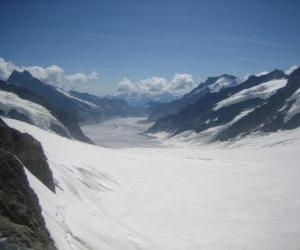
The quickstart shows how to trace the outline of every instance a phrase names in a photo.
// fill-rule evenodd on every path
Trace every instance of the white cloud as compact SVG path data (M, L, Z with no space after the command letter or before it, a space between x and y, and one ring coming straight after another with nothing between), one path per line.
M117 90L120 92L132 92L136 91L136 87L135 84L131 83L133 82L126 78L123 78L119 83Z
M153 76L153 77L143 80L139 81L137 85L138 88L140 92L148 92L153 93L151 92L158 93L167 91L168 83L165 78L161 77Z
M189 74L180 74L176 73L170 81L169 81L163 77L157 76L153 76L149 78L135 82L135 83L127 78L123 78L120 82L118 86L118 91L121 92L141 93L154 95L158 95L163 93L178 94L191 89L194 85L193 77Z
M52 65L47 67L35 66L16 66L13 62L7 61L0 57L0 79L5 80L9 77L13 70L24 71L22 70L27 70L35 77L49 84L51 84L60 88L66 89L70 89L76 87L76 85L81 84L87 82L91 80L96 80L100 78L97 72L92 72L87 74L85 73L76 73L67 75L62 67L56 65Z
M86 82L90 80L97 80L99 77L98 73L93 71L94 72L88 73L90 74L78 73L67 75L65 77L69 82L80 83Z
M7 79L10 75L13 70L15 69L19 69L19 67L15 65L15 64L9 61L6 61L2 58L0 58L0 79L3 80L7 80Z
M193 87L194 83L194 81L192 75L188 74L175 74L170 84L169 89L174 90L180 90L187 89Z

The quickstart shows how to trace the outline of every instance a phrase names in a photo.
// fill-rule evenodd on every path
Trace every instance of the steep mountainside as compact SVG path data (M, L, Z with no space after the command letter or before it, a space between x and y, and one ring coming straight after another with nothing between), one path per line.
M15 129L9 128L0 118L0 148L1 148L17 156L30 172L34 175L46 186L52 191L55 192L55 186L51 171L48 164L46 156L44 154L41 144L31 136L29 134L21 133Z
M0 119L0 238L0 249L23 249L19 247L24 247L36 250L44 249L48 250L52 250L56 249L48 231L45 226L45 222L42 216L38 198L29 185L23 165L53 192L55 191L54 181L45 156L40 143L34 139L30 135L21 133L14 129L10 128Z
M58 109L63 110L64 112L74 116L78 122L89 121L93 121L99 117L98 107L96 105L72 96L68 93L59 89L58 89L51 85L42 82L38 79L33 77L27 70L22 72L14 71L8 79L7 82L21 86L29 90L35 94L41 97L48 102L54 107Z
M70 91L70 94L75 97L86 101L94 104L100 108L102 116L102 120L103 120L114 117L123 117L131 115L134 111L133 110L125 101L121 99L101 98L97 96L89 94L90 93L83 93L75 91Z
M100 98L91 94L75 92L75 91L69 93L53 86L40 81L39 79L33 77L27 70L22 72L14 71L6 82L20 86L29 90L40 97L46 102L54 108L63 112L74 118L78 123L95 122L100 122L111 117L120 116L126 116L130 114L130 110L126 102L119 99L115 100L106 98Z
M297 116L294 115L297 109L297 91L299 82L298 78L299 68L289 75L285 75L281 70L275 70L262 76L250 76L246 81L235 86L224 89L218 92L210 92L201 97L198 101L193 104L185 106L181 111L176 114L160 118L148 132L154 132L165 131L173 134L178 134L188 130L192 130L198 133L206 131L214 136L210 139L217 140L224 140L259 130L262 131L275 131L279 129L283 129L294 128L300 125ZM287 118L286 113L293 114L293 117Z
M244 135L248 134L252 132L260 131L265 132L273 132L278 130L293 129L300 126L300 67L287 77L287 83L285 87L279 88L277 92L274 94L265 102L260 106L255 109L246 116L240 119L217 136L217 139L222 140L226 140L235 137L239 135Z
M187 105L194 103L202 97L209 93L213 92L217 92L224 88L236 85L237 81L236 77L229 75L224 74L218 77L209 77L205 82L201 83L194 89L189 93L185 95L181 98L167 103L161 103L153 110L148 119L152 121L155 121L165 116L178 113L179 111Z
M47 99L42 97L23 87L18 85L9 84L6 82L0 80L0 90L6 93L4 97L0 102L7 111L8 104L8 100L11 105L9 105L9 111L5 113L2 109L2 115L27 122L36 125L33 118L32 119L33 114L32 109L26 108L26 105L21 105L19 101L17 103L16 99L22 100L23 103L25 100L29 101L30 106L36 106L36 104L43 107L49 111L53 117L55 117L58 121L62 123L64 128L61 128L61 126L57 126L57 123L50 123L50 129L63 136L67 137L71 136L79 140L87 142L91 142L82 132L74 115L67 112L62 108L57 106L52 102ZM11 99L7 93L11 93L15 94L18 98ZM66 133L65 129L69 130Z

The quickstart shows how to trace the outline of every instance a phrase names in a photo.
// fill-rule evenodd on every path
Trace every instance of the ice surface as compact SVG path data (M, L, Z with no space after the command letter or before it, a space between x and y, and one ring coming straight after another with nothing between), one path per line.
M28 173L30 183L39 196L47 226L60 250L77 249L147 249L182 250L209 249L266 250L298 249L300 245L300 179L299 156L300 145L299 130L284 131L271 135L248 137L234 144L198 145L176 141L164 142L165 147L159 147L150 143L151 147L125 147L113 149L94 146L71 140L52 134L25 123L5 118L8 125L31 134L42 143L57 184L57 194L52 194L38 180ZM110 128L106 123L106 135L102 139L102 144L111 144L113 140L109 138ZM94 126L96 135L102 125ZM111 135L116 130L112 126Z
M128 118L121 118L111 119L103 122L99 124L94 124L82 126L81 128L85 135L92 139L94 143L101 146L114 148L135 147L148 147L159 146L159 141L155 140L144 133L153 123L145 122L148 117L132 117Z

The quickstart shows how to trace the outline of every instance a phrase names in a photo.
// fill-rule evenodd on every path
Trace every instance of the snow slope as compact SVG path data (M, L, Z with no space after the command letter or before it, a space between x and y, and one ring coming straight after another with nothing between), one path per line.
M21 98L17 95L13 93L0 90L0 109L7 115L11 110L15 110L24 115L31 121L31 123L42 129L50 130L51 124L53 124L61 128L67 134L69 134L68 130L64 126L61 122L56 119L47 109L40 105L30 101Z
M214 106L214 110L217 110L224 107L235 104L242 101L255 98L267 99L274 94L275 94L278 89L282 88L286 85L287 81L286 79L283 79L279 80L275 80L269 81L251 88L245 89L233 95L228 98L217 103L215 107Z
M300 180L299 155L300 145L299 130L289 131L290 135L283 131L272 137L247 138L238 145L188 146L173 142L173 146L163 147L131 147L119 149L110 149L86 144L57 136L25 123L9 119L4 119L9 125L23 132L28 132L42 143L58 187L55 195L46 190L38 180L28 173L30 183L39 196L47 225L59 248L63 250L74 249L161 249L168 250L225 249L266 250L298 249L300 245Z
M286 122L290 120L292 118L297 114L300 113L300 89L299 89L287 100L290 101L294 101L294 102L287 112L284 118L285 123Z
M221 77L213 84L209 86L210 91L211 93L215 93L221 91L222 89L232 87L239 84L237 80L235 78Z

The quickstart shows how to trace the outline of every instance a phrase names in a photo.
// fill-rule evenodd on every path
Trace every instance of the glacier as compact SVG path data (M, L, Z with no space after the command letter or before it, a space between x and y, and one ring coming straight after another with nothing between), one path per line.
M139 119L124 120L116 119L109 122L83 128L89 137L94 137L104 126L106 136L97 138L97 145L92 145L61 137L20 121L4 118L8 125L22 132L27 132L41 142L55 179L57 192L53 193L27 171L29 181L39 198L46 224L58 248L62 250L89 249L117 250L146 249L182 250L205 249L273 249L297 249L300 244L300 167L300 130L279 131L275 134L251 135L235 142L228 142L198 145L193 143L193 135L185 139L175 138L163 140L147 137L139 133ZM124 143L119 147L111 148L112 142L118 139ZM126 141L122 136L126 137L134 132L136 140ZM121 131L113 138L108 136Z

